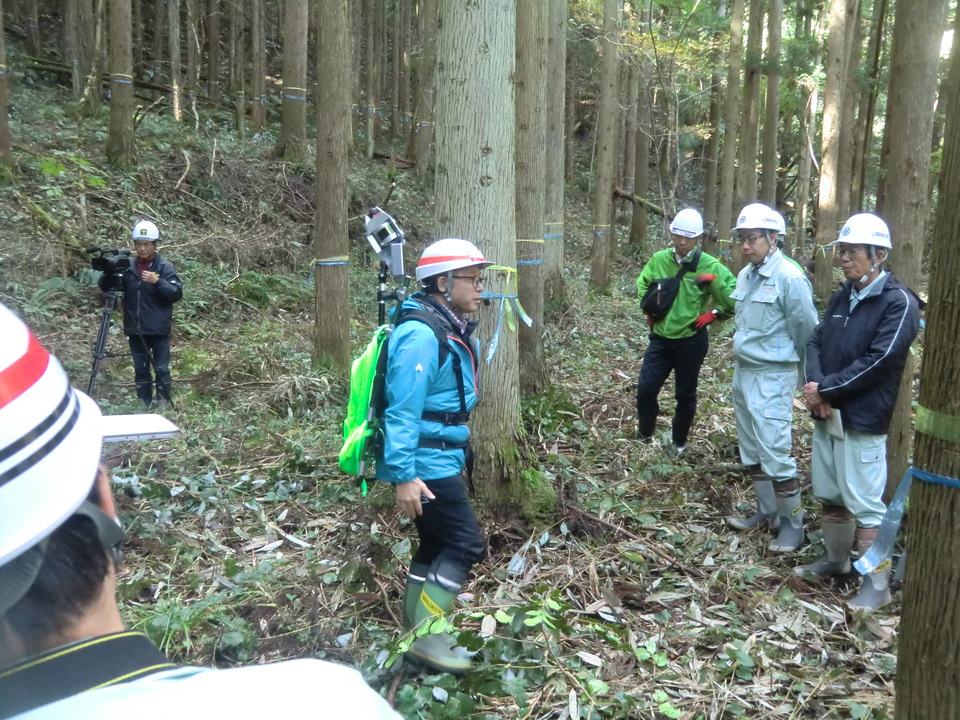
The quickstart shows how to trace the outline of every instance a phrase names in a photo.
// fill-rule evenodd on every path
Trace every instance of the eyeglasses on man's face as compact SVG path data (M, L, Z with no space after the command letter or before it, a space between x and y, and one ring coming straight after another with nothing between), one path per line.
M866 254L867 251L865 247L861 245L856 245L838 244L834 246L838 257L843 257L854 258Z
M485 278L481 276L465 275L452 275L456 279L462 279L471 281L472 284L475 289L481 289L485 282Z
M739 239L741 243L745 243L752 246L762 239L766 239L763 233L749 236L740 235Z

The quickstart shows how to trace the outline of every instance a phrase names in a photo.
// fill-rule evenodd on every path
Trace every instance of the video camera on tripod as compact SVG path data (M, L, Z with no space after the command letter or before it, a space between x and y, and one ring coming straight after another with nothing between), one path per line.
M106 249L98 246L85 249L85 253L96 256L91 259L91 268L104 274L101 286L107 293L112 292L123 293L122 275L129 267L129 258L132 251L128 248Z

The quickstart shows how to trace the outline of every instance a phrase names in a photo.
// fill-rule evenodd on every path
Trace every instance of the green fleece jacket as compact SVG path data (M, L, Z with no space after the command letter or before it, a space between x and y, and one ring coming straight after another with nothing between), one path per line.
M735 309L735 303L730 297L736 285L736 280L732 273L714 257L706 253L701 253L697 266L688 271L683 277L676 300L665 318L653 324L653 332L665 338L674 339L689 337L696 333L693 323L699 315L715 308L721 320L731 317ZM656 252L643 269L637 281L638 299L642 298L648 287L653 281L675 275L679 269L674 250L670 248ZM714 275L713 281L701 289L697 284L697 277L706 274ZM696 250L692 250L683 260L689 263Z

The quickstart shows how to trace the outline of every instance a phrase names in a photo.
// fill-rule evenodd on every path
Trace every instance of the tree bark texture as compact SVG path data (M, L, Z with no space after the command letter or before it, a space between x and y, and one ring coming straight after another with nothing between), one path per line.
M738 208L755 201L757 196L757 173L761 61L763 22L763 0L750 0L747 40L744 68L744 74L739 135L738 167L736 196ZM734 247L734 255L739 257L739 245Z
M804 91L805 104L800 114L801 122L800 134L801 152L798 173L798 188L795 205L796 209L796 218L795 233L792 245L795 258L808 257L806 253L807 239L807 228L809 217L809 203L811 191L811 180L814 155L814 139L816 135L816 109L818 105L818 90L815 83Z
M781 26L783 18L783 0L769 0L767 31L767 53L765 66L766 82L766 99L764 109L763 138L762 147L760 201L776 209L779 155L778 148L780 97L780 76Z
M164 0L155 0L153 18L152 74L153 80L159 82L168 75L164 71L164 65L163 60L165 56L163 50L164 46L165 32L167 32L166 11ZM81 9L90 0L76 0Z
M220 54L221 0L208 0L207 13L207 34L208 56L207 85L207 93L212 103L219 104L220 100Z
M351 360L350 335L350 309L347 265L336 264L349 258L348 224L348 153L350 141L351 113L350 55L349 36L349 0L324 0L319 7L317 70L318 86L317 117L317 148L315 194L315 221L313 233L313 248L318 263L314 269L315 316L313 346L313 359L318 365L331 367L346 375L349 371Z
M617 93L618 73L617 39L619 22L619 8L617 0L604 0L603 7L602 36L600 40L601 64L599 97L597 115L597 129L595 171L596 182L592 207L593 223L593 243L590 268L590 280L593 286L603 292L609 291L611 252L614 246L612 221L612 195L615 173L615 134L618 111Z
M929 210L928 186L931 158L930 150L939 68L940 43L933 40L942 36L948 5L947 0L915 0L910 5L898 4L894 21L888 101L891 109L889 127L885 129L893 139L885 165L888 177L896 178L897 192L887 195L883 212L894 246L890 264L899 279L908 286L919 289L923 278L922 262L925 254L926 234L924 230ZM887 450L888 477L886 496L890 499L908 464L913 433L911 415L914 357L909 354L888 435Z
M565 232L564 219L565 178L564 173L565 144L564 139L566 98L565 93L567 0L550 0L547 23L546 102L545 204L544 215L545 224L544 269L544 306L559 306L565 304L564 255Z
M734 0L731 9L729 55L724 106L724 127L718 210L716 225L718 240L721 244L721 253L729 253L732 244L730 240L734 217L734 200L734 181L737 135L739 127L740 78L742 63L742 45L744 0Z
M915 481L911 490L907 544L908 560L904 589L897 672L895 716L900 720L934 720L952 715L960 705L960 655L957 651L957 639L960 634L960 489ZM960 236L960 117L954 99L960 86L960 45L954 42L947 85L953 94L947 113L939 200L932 245L926 339L921 370L920 406L951 418L932 423L933 429L918 423L914 466L950 478L960 478L960 444L956 435L960 422L960 354L956 349L960 333L960 254L956 249L956 238ZM953 432L942 432L952 425ZM917 14L913 19L925 23Z
M3 6L2 0L0 0L0 182L7 183L13 167L13 158L11 148L12 142L8 114L9 73L6 63Z
M638 76L638 118L634 148L634 195L645 199L649 188L650 171L649 170L652 129L652 117L649 84L645 73L642 68ZM635 207L631 216L630 241L642 258L648 252L648 245L647 241L649 216L647 207L641 204Z
M201 37L198 8L198 0L186 0L185 4L186 10L186 31L184 35L187 45L187 70L184 82L184 87L188 101L192 108L195 104L198 86L201 50L200 35Z
M266 83L266 44L263 3L257 0L250 3L251 13L251 54L252 76L251 82L252 102L250 118L253 133L259 132L265 127L267 110Z
M547 384L543 336L543 292L546 115L545 111L546 39L547 6L540 0L516 0L516 62L515 85L516 141L515 163L517 259L518 289L521 303L533 322L533 326L519 325L519 343L521 390L526 395L540 393Z
M720 146L720 129L723 100L722 91L722 76L714 71L711 75L711 80L709 120L710 136L708 140L705 158L704 211L703 215L706 223L715 224L717 219L718 185Z
M379 4L374 0L364 0L364 49L363 53L365 78L365 110L364 115L366 122L366 159L370 159L374 156L379 124L376 116L379 111L380 69L380 53L378 53L378 24L376 20L379 16Z
M182 85L181 74L181 41L180 0L167 0L168 51L169 69L169 83L171 87L171 108L174 119L179 123L182 119L182 104L183 100L181 96Z
M431 149L433 138L434 71L436 58L436 34L437 12L436 0L421 0L418 19L419 35L419 61L415 79L414 104L414 115L407 148L407 159L414 163L421 178L425 177L432 166L431 159Z
M625 86L622 91L624 102L624 128L621 153L622 175L621 187L628 193L633 194L635 185L635 168L636 132L638 117L639 70L636 61L625 62L626 68L625 77ZM630 220L635 205L624 198L621 204L621 210L625 220Z
M867 79L868 85L866 92L862 94L855 135L854 160L852 172L850 208L862 209L865 191L866 169L872 149L874 130L874 117L880 73L887 0L874 0L867 56L870 65Z
M437 235L468 238L476 243L486 257L505 267L516 267L514 155L515 127L513 75L515 66L515 3L510 0L487 0L482 3L466 3L461 0L440 0L438 7L436 90L436 191ZM472 421L476 488L481 504L490 510L503 510L513 505L513 485L518 483L519 390L517 334L502 328L496 353L490 364L483 363L483 396ZM485 270L489 290L505 295L515 292L508 272ZM497 325L496 305L480 311L479 337L489 344Z
M110 83L110 115L109 128L106 146L106 156L111 165L118 167L131 167L135 158L135 147L133 118L134 104L133 85L132 12L130 0L109 0L110 38L110 62L111 66Z
M309 0L286 0L284 20L282 109L280 133L273 155L292 161L302 160L306 156L307 145L306 138L307 82L307 41L309 26Z
M815 254L815 293L820 302L825 305L835 285L833 278L833 254L828 246L836 237L841 225L845 218L841 217L840 196L849 190L839 185L840 168L841 117L845 83L845 67L848 51L846 44L847 36L847 23L854 21L850 0L832 0L830 2L822 127L821 162L819 185L817 228Z

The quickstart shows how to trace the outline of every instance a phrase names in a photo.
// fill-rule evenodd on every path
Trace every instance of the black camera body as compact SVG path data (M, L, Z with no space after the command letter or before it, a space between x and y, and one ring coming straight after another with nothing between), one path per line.
M88 254L95 255L91 260L92 269L99 271L103 274L104 279L101 285L106 292L123 292L122 276L129 267L129 259L131 252L130 248L107 249L97 246L86 250Z

